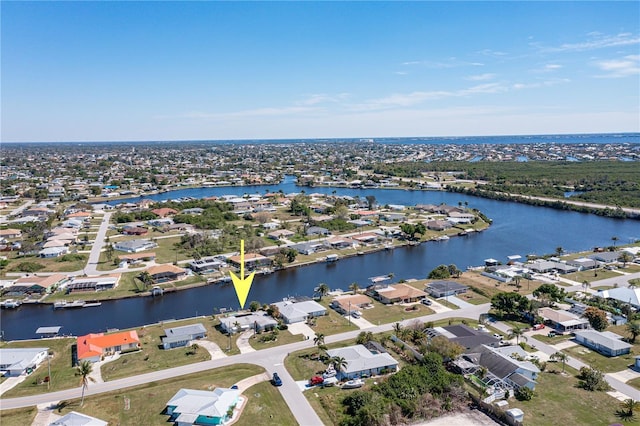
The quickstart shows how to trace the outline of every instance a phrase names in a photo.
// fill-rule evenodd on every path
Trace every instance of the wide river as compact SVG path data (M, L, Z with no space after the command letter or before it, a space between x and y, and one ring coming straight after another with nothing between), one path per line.
M411 205L467 202L469 207L478 209L494 220L492 226L484 232L466 237L456 237L444 242L428 242L415 247L409 247L343 259L330 266L324 263L286 270L255 278L246 303L256 299L262 303L276 302L287 296L312 296L314 287L323 282L334 288L348 289L349 284L356 282L362 287L368 285L371 277L393 273L396 279L423 278L439 264L456 264L460 269L483 264L483 259L490 258L506 261L506 256L553 253L558 246L569 252L585 250L613 244L612 237L618 237L619 244L640 239L640 221L613 219L586 214L485 199L459 194L436 191L415 191L374 189L364 190L340 188L298 188L292 178L288 178L280 185L187 189L158 194L147 197L156 200L175 199L186 196L200 198L208 196L255 194L275 191L319 193L365 197L373 194L378 203ZM54 311L50 305L25 305L16 310L1 310L0 325L5 340L36 338L35 331L39 326L63 326L61 333L75 335L104 331L108 328L127 328L172 319L178 319L217 312L221 308L237 309L239 305L232 286L211 285L177 292L160 297L141 297L105 302L99 307ZM140 199L128 199L133 202Z

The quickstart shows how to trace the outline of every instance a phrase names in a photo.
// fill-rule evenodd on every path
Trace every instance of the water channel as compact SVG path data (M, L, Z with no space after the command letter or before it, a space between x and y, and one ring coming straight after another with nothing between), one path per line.
M491 257L506 262L506 256L553 253L558 246L569 252L591 249L596 246L610 246L615 235L621 244L640 239L640 222L602 217L587 214L486 199L459 194L436 191L412 191L388 189L304 188L296 186L292 178L287 178L281 185L186 189L147 196L157 201L185 197L201 198L208 196L255 194L281 190L286 193L299 192L332 194L365 197L372 194L380 204L441 204L458 205L459 201L480 210L493 220L493 225L484 232L440 242L430 242L415 246L342 259L334 264L319 264L281 271L255 279L247 301L257 300L263 303L278 301L287 296L312 296L314 287L323 282L334 288L347 289L350 283L357 282L361 287L368 286L370 277L394 273L394 279L423 278L437 265L455 263L460 269L483 264L484 259ZM165 320L212 314L222 308L239 308L232 285L212 285L176 292L160 297L143 297L103 302L100 307L54 311L50 305L37 305L23 306L16 310L3 310L0 315L0 327L6 340L36 338L35 331L39 326L61 326L64 334L79 335L114 328L122 329ZM139 199L124 200L133 203Z

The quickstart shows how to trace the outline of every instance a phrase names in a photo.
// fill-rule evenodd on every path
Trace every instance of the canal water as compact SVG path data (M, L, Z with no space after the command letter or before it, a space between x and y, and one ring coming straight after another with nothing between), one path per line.
M394 273L394 280L424 277L439 264L456 264L460 269L483 264L483 259L490 258L506 261L506 256L553 253L558 246L568 252L588 250L596 246L610 246L615 235L621 244L640 239L640 221L606 218L587 214L480 198L466 195L436 191L415 191L372 189L368 190L339 188L301 188L289 177L282 184L267 186L187 189L148 196L157 201L185 197L201 198L208 196L255 194L281 190L286 193L299 192L332 194L365 197L372 194L380 204L441 204L457 205L461 202L471 208L477 208L493 220L493 224L487 231L464 237L454 237L447 241L424 243L418 246L400 248L340 260L334 264L318 264L286 270L255 278L247 300L247 306L253 299L268 304L289 296L312 296L314 288L320 283L327 283L332 289L341 288L346 290L351 283L355 282L364 287L370 283L369 278ZM238 302L232 285L212 285L176 292L160 297L143 297L104 302L98 307L54 311L50 305L21 306L18 310L3 310L0 314L0 327L6 340L34 338L36 329L41 326L63 326L61 333L77 335L114 328L122 329L161 321L217 313L222 308L238 309Z

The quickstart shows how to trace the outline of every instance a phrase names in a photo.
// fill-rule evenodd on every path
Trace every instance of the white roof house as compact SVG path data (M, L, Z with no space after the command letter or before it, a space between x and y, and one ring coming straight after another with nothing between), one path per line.
M237 403L240 394L239 390L224 388L217 388L213 391L206 391L187 389L181 389L166 403L166 413L170 415L169 421L179 426L197 424L220 424L227 420L227 411ZM206 423L199 422L199 419L206 420Z
M40 364L40 363L47 359L49 349L44 347L38 348L4 348L0 349L0 371L5 371L10 376L18 376L25 373L30 369L35 370Z
M224 317L220 318L221 328L227 333L234 333L243 330L247 330L257 328L258 331L275 328L278 324L276 320L269 316L263 313L252 313L248 315L234 316Z
M328 350L327 353L330 357L343 357L348 364L340 369L340 377L349 379L358 377L369 376L377 374L384 370L395 371L399 363L392 356L385 352L371 351L361 344L347 347Z
M118 242L114 245L114 249L130 253L135 253L157 247L156 243L150 240L146 239L138 239Z
M48 425L50 426L107 426L108 422L92 417L88 415L73 411L53 422Z
M604 298L613 299L626 303L628 303L636 308L640 308L640 289L638 288L619 287L606 290L599 290L597 295Z
M294 323L306 321L309 318L326 315L326 308L315 301L304 301L300 302L285 301L274 303L274 305L278 307L280 313L283 319L286 323Z
M584 346L595 350L607 356L616 356L629 353L632 347L632 345L621 340L622 336L608 331L600 332L593 330L585 330L581 331L576 331L575 334L576 341Z

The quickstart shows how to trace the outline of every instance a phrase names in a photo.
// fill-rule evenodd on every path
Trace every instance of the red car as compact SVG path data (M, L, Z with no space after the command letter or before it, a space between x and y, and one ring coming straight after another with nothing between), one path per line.
M324 382L324 379L320 376L313 376L309 381L309 385L313 386L320 385Z
M544 324L537 324L533 326L533 329L536 330L540 330L544 328L545 327Z

